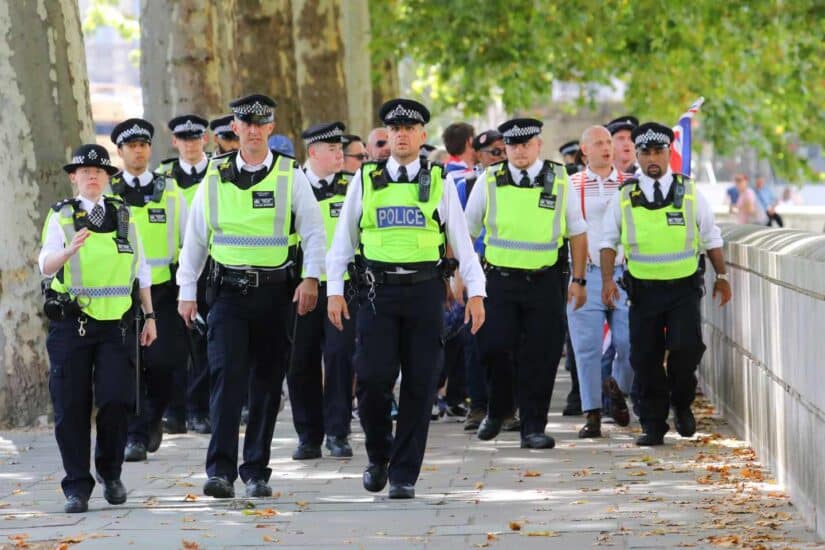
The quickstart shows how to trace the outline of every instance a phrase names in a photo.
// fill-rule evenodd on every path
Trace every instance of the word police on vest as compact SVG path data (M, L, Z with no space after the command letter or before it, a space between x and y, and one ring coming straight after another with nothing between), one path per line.
M382 207L377 209L377 224L379 228L394 227L425 227L425 217L418 207Z

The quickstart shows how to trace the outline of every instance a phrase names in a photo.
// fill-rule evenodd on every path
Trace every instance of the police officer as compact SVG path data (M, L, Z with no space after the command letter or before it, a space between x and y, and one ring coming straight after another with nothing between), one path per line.
M163 419L163 428L166 433L185 433L188 429L205 435L211 431L208 418L209 392L208 364L206 354L205 325L201 323L188 333L189 339L188 349L190 361L177 365L174 374L174 392ZM195 193L205 174L209 159L204 150L208 140L207 130L208 121L198 115L188 114L172 118L167 125L172 134L172 146L179 151L179 157L163 160L156 171L173 179L188 205L191 203ZM205 280L203 275L199 281L199 311L202 320L206 318L207 310L204 302Z
M177 275L180 288L178 311L189 326L197 317L196 284L208 257L213 259L209 293L215 293L208 317L208 353L211 383L210 414L212 433L206 458L207 481L203 493L216 498L234 497L234 484L239 472L249 497L271 496L269 460L272 437L281 396L280 391L285 373L289 311L294 300L299 316L315 309L325 247L324 227L319 208L306 177L293 158L271 153L267 139L274 129L275 101L264 95L254 94L230 102L234 114L233 129L240 139L240 150L212 158L203 183L196 192ZM244 440L243 465L237 466L240 414L249 394L250 413ZM305 277L296 289L296 251L299 235L302 242Z
M369 157L363 142L360 136L352 134L345 134L342 139L344 158L344 171L354 174Z
M482 361L487 369L489 393L488 414L476 433L481 440L490 440L500 432L504 418L509 412L511 386L509 376L502 382L500 373L507 373L515 355L516 376L521 424L521 448L553 448L555 439L545 434L548 409L564 339L564 277L560 265L566 260L561 252L565 236L570 239L573 261L573 275L566 298L578 309L586 300L584 273L587 250L586 224L582 217L578 197L570 193L567 174L562 164L539 160L542 122L528 117L508 120L498 127L505 140L508 161L489 166L480 177L469 198L466 214L471 235L478 235L484 225L489 318L478 337Z
M126 489L120 480L129 412L134 399L134 371L130 363L128 328L134 321L128 313L133 309L133 285L137 275L145 321L140 337L141 346L150 346L157 336L150 291L151 275L144 258L137 230L127 207L119 199L102 195L110 176L117 172L105 148L89 143L77 149L64 169L78 189L78 196L55 204L46 218L39 261L40 272L51 279L45 289L45 313L50 320L47 347L50 360L49 387L54 410L55 434L66 474L61 483L66 498L65 513L87 512L89 498L95 483L90 473L90 420L93 404L97 407L96 426L95 469L104 486L104 497L111 504L123 504L127 499Z
M144 353L145 383L140 390L141 399L140 414L130 420L128 439L125 454L125 461L145 461L148 452L155 452L160 446L162 435L161 423L164 411L172 396L174 370L185 364L187 359L184 327L175 314L175 287L173 272L177 259L187 212L186 202L173 180L148 170L154 126L146 120L134 118L122 122L114 127L111 137L124 164L124 171L111 178L112 191L129 206L141 235L147 263L152 270L152 298L158 317L158 342Z
M450 245L457 260L469 294L464 322L472 318L473 334L484 322L484 276L472 246L454 186L445 185L441 166L421 161L418 150L427 137L424 128L431 115L425 106L409 99L396 99L386 102L378 111L387 128L391 157L385 162L366 162L350 183L327 261L328 285L328 315L339 331L350 316L344 293L344 275L358 250L361 254L357 267L360 283L355 364L359 415L365 434L369 463L363 475L363 485L367 491L378 492L390 481L389 498L413 498L426 444L431 404L443 358L443 311L446 294L446 247ZM393 438L390 414L392 391L400 366L402 376L396 432Z
M232 122L234 118L233 113L213 119L209 124L210 129L213 132L215 145L215 154L224 154L232 151L236 151L239 147L239 139L232 129Z
M326 446L333 458L352 457L352 449L348 440L352 410L353 357L355 345L354 319L344 321L344 331L339 331L332 326L326 314L326 277L322 276L319 291L318 305L315 310L297 319L290 369L287 379L294 424L299 437L299 445L291 457L296 460L319 458L321 454L321 443L326 433ZM351 175L341 171L343 164L342 138L345 127L341 122L316 124L304 131L301 136L305 143L308 155L304 171L321 208L326 233L327 243L331 243ZM353 305L354 288L346 275L345 294ZM323 380L322 375L322 353L323 357Z
M614 150L614 164L617 170L621 173L633 174L638 170L636 154L636 149L633 143L631 134L633 130L639 126L639 120L634 116L626 115L611 120L606 126L612 137Z
M562 156L563 162L568 175L574 174L584 169L584 166L578 163L577 158L578 154L580 151L580 145L579 140L572 140L565 143L559 147L559 152Z
M723 242L709 205L690 180L672 173L669 167L670 147L674 134L668 126L649 121L634 129L632 135L641 170L638 179L629 179L612 200L605 214L603 239L601 243L602 299L608 308L613 308L619 297L613 270L618 244L623 246L627 262L625 281L629 301L630 359L635 375L634 385L638 391L638 414L644 433L636 441L637 446L661 445L669 426L667 422L669 405L673 408L675 426L680 436L691 437L697 428L691 409L697 383L695 373L705 348L702 339L699 303L704 291L703 265L700 268L700 252L705 251L716 273L712 297L720 296L720 305L726 304L731 297L722 248ZM668 350L667 371L662 367Z

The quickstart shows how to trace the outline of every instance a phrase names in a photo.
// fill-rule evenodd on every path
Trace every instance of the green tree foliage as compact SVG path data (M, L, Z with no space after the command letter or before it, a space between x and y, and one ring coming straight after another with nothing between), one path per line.
M723 153L746 143L769 157L780 172L792 178L800 176L802 167L794 148L799 142L825 144L825 2L821 0L781 0L668 2L664 0L581 0L575 3L546 0L384 0L371 3L374 37L371 51L380 55L410 56L418 66L418 90L436 106L459 106L468 114L481 112L492 99L500 99L508 111L522 110L549 100L552 82L557 81L611 85L618 80L626 85L626 107L643 118L673 123L698 95L707 98L701 114L701 134ZM585 85L578 106L593 102Z

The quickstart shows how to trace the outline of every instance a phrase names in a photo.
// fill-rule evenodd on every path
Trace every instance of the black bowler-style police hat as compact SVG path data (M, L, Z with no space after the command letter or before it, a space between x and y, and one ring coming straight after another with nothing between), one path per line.
M565 143L559 148L559 151L562 156L571 155L575 155L580 149L580 145L578 140L572 140Z
M430 119L430 112L424 105L416 101L408 99L398 98L385 102L379 110L379 118L383 121L386 126L395 125L426 124Z
M253 94L234 100L228 104L231 109L235 118L248 123L258 124L260 125L275 122L274 112L277 104L272 98L262 94Z
M345 147L350 144L356 142L364 142L360 136L353 134L343 134L341 141Z
M663 148L669 147L674 138L674 134L671 128L656 122L646 122L633 130L631 135L636 149Z
M231 124L234 119L234 115L231 114L223 116L214 119L208 124L211 131L222 139L237 140L238 136L234 133Z
M302 132L301 137L307 146L317 142L334 143L343 143L344 132L346 128L344 124L339 121L316 124L310 127Z
M105 170L110 176L119 172L119 169L111 164L108 152L104 147L96 144L84 144L74 151L71 161L63 166L64 171L68 173L73 173L77 168L84 167L96 167Z
M208 121L202 117L192 114L175 117L168 122L168 127L174 136L183 139L194 139L201 138L204 134L208 125Z
M494 129L490 129L475 136L472 143L472 146L474 150L478 151L491 144L504 138L501 133Z
M151 144L154 133L154 126L149 122L141 118L130 118L116 125L112 131L110 137L111 141L118 147L124 143L135 141L142 141Z
M621 130L628 130L632 132L635 128L639 126L639 121L635 116L626 115L621 117L611 120L606 126L611 135L612 135Z
M498 126L498 130L501 134L506 144L510 145L514 144L525 143L534 137L540 135L543 125L540 120L532 118L516 118L507 121Z

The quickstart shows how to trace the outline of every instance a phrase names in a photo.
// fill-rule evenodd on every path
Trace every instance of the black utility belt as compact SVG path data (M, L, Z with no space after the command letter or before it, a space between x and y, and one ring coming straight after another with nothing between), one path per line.
M544 275L554 270L556 266L545 267L538 269L531 270L496 266L485 262L484 269L485 273L496 273L506 277L512 276L519 277L536 277Z
M692 286L695 284L697 275L694 274L687 277L675 279L663 280L639 279L631 276L634 282L641 287L669 287Z
M290 281L293 277L293 266L283 268L270 270L254 269L236 269L222 266L221 285L244 289L278 285Z
M443 277L443 270L437 267L420 269L409 273L377 270L369 268L359 274L359 284L370 286L377 284L394 285L402 286L405 285L411 285Z

